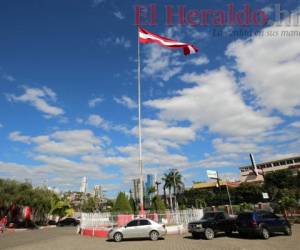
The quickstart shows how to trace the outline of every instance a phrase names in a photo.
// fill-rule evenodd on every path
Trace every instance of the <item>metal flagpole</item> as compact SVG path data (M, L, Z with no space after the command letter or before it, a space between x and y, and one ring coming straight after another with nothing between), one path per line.
M142 216L144 214L143 197L143 171L142 152L142 139L141 120L141 90L140 71L140 50L139 33L139 29L138 31L138 53L137 57L138 67L137 76L138 86L138 124L139 144L139 157L140 177L140 212Z

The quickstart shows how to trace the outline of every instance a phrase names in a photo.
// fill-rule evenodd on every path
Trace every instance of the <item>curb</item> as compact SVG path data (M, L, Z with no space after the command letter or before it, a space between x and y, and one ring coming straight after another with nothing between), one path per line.
M103 238L107 238L108 236L108 231L112 228L84 228L86 229L81 229L80 234L82 236L98 237ZM167 233L165 234L170 235L181 235L187 233L187 229L183 226L185 225L176 225L174 226L170 226L166 227Z
M27 231L31 230L33 229L23 228L19 228L13 229L15 228L6 228L6 232L11 233L15 233ZM57 226L55 225L52 225L48 226L42 226L37 228L35 228L39 230L39 229L43 230L44 229L50 228L54 228Z
M168 226L166 227L167 231L167 235L181 235L186 233L187 231L187 230L182 224L180 225Z

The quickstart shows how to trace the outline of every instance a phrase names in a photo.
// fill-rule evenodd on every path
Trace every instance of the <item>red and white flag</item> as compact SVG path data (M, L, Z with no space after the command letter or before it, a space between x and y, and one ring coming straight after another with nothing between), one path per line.
M143 28L139 27L139 42L142 43L156 43L167 48L177 49L182 48L183 50L184 55L194 54L194 53L198 52L198 48L195 46L191 44L187 43L185 43L174 40L155 34L148 31Z

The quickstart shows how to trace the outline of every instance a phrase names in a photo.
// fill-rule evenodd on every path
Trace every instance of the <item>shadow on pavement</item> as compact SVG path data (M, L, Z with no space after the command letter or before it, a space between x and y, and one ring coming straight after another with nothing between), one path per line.
M126 242L126 241L130 242L135 241L152 241L148 238L131 238L129 239L124 239L120 242ZM114 240L110 239L105 240L108 242L112 242L117 243L119 242L114 242ZM161 241L165 240L164 238L160 238L156 241Z

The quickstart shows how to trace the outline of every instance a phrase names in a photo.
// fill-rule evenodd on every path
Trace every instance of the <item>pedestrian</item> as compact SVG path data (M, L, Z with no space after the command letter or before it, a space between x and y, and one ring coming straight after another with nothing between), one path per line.
M7 218L7 216L3 217L0 221L0 232L3 233L4 233L5 228L8 221Z

